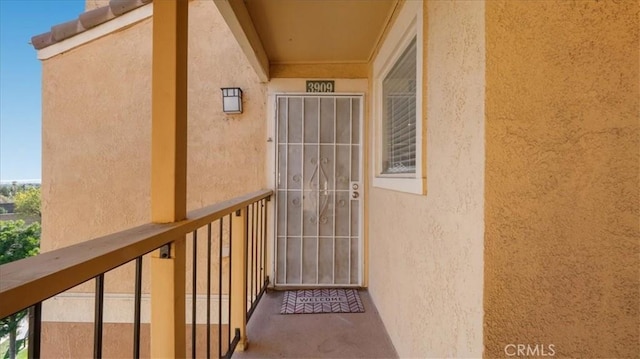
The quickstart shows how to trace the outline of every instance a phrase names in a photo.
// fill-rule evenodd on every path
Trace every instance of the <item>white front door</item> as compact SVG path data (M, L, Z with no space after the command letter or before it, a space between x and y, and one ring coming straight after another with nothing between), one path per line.
M361 95L280 95L276 96L277 126L277 145L276 184L277 188L276 217L276 286L360 286L362 281L361 224L362 212L361 128L363 99Z

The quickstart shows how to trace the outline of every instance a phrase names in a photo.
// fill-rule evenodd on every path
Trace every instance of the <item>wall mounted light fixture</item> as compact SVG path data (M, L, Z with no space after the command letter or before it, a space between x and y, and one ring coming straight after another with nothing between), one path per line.
M243 112L242 101L242 89L235 87L233 88L221 88L222 92L223 106L223 112L230 114L239 114Z

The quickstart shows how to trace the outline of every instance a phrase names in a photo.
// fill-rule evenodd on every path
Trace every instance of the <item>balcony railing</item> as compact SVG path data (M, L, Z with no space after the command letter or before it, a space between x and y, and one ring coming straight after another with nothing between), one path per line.
M160 295L190 297L191 357L202 356L211 357L212 345L212 329L216 327L211 320L212 299L217 300L217 356L221 358L230 358L238 344L246 334L246 324L270 281L266 273L268 202L273 194L272 190L263 190L190 212L186 220L168 224L147 224L0 266L0 319L29 309L29 358L40 358L43 302L87 281L95 280L93 352L94 358L102 358L103 352L105 274L129 263L134 263L134 312L130 322L133 326L133 343L131 357L138 358L141 352L141 326L143 291L143 266L150 252L158 251L160 258L171 256L170 249L178 243L191 246L190 275L184 270L185 282L190 281L191 293L179 285L176 293L164 293ZM204 350L197 347L198 323L205 324L206 338ZM206 307L203 319L198 319L198 293L205 294ZM227 292L228 302L223 309L223 292ZM205 272L204 288L197 276ZM217 288L211 288L217 275ZM151 301L160 294L152 292ZM224 320L229 324L223 328Z

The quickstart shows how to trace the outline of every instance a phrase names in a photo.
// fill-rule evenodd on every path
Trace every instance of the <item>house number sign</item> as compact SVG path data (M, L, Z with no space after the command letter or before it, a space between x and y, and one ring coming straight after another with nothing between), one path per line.
M335 92L335 81L329 80L306 80L306 92L312 92L331 93Z

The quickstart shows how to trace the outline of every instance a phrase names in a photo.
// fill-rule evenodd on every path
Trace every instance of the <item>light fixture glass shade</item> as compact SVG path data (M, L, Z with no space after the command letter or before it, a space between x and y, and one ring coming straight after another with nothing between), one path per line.
M239 88L222 88L223 106L223 112L230 114L239 114L243 112L242 103L242 90Z

